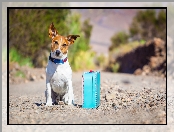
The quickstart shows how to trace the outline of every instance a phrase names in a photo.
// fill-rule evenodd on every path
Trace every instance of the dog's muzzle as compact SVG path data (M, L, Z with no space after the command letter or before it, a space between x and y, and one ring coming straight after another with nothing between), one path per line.
M56 50L56 56L59 56L61 52L58 50Z

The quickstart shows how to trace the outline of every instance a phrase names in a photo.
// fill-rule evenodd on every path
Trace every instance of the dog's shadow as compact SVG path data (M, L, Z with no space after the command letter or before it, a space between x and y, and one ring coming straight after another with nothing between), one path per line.
M46 103L34 103L35 105L40 106L43 104L46 105Z
M73 104L75 107L82 108L82 105L77 104Z
M73 106L80 108L82 108L82 105L73 103ZM40 106L43 104L44 104L45 107L46 105L46 103L35 103L33 103L39 107ZM58 103L54 103L51 105L60 105Z
M34 103L37 107L38 105L38 107L44 105L42 106L46 106L46 103ZM52 105L58 105L58 103L52 103Z

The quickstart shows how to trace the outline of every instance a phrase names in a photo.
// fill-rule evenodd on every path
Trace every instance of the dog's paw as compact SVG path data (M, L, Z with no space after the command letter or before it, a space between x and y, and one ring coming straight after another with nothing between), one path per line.
M48 102L47 101L46 106L52 106L52 102Z
M74 100L69 100L67 104L70 105L74 105Z
M72 96L69 96L68 101L68 105L74 105L74 95L70 95Z

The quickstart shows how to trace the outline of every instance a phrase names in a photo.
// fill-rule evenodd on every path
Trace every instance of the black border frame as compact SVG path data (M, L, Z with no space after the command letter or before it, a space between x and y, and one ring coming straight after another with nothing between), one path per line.
M7 7L7 125L167 125L167 65L166 68L166 124L9 124L9 10L12 9L165 9L166 11L166 66L167 64L167 7Z

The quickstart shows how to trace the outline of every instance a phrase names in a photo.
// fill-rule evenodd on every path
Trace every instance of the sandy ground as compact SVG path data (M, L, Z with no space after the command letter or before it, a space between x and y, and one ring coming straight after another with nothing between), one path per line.
M123 74L117 74L105 73L101 72L101 104L98 109L88 110L80 108L73 106L63 106L57 105L50 107L44 106L45 100L44 92L45 90L45 80L19 84L15 85L9 85L9 99L10 103L9 114L9 123L12 124L62 124L142 124L166 124L166 112L165 108L166 104L166 87L165 80L160 78L141 77ZM73 82L75 98L75 102L78 106L82 105L81 77L81 73L73 73ZM154 96L158 96L159 94L159 98Z

